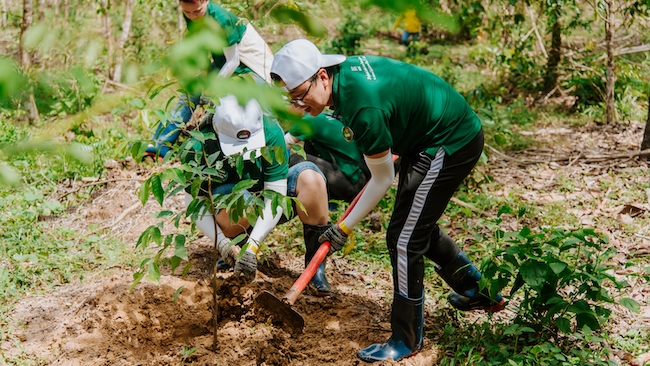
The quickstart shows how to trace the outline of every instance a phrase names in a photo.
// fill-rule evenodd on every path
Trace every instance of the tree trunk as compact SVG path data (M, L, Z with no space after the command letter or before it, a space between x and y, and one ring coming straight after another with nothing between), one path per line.
M126 0L125 7L125 15L124 20L122 24L122 30L121 35L118 41L117 46L115 62L113 69L113 73L111 79L116 82L121 82L121 77L122 67L124 50L124 46L128 39L131 27L132 19L132 11L133 5L132 0Z
M45 11L46 6L45 4L45 0L37 0L37 19L38 21L42 21L45 17L44 13Z
M551 48L549 52L546 73L544 79L543 91L544 95L547 95L553 91L557 86L558 74L558 68L561 58L562 35L562 31L560 19L561 15L559 3L554 9L552 17L553 19L553 23L551 29Z
M31 64L31 57L28 50L25 49L24 40L27 30L31 27L33 19L33 4L32 0L23 0L23 17L21 27L20 50L21 59L21 63L24 69L28 69Z
M614 70L614 47L613 43L615 30L616 28L615 19L614 0L606 0L607 10L606 33L605 37L607 57L606 70L606 88L605 93L606 115L606 123L609 124L615 121L615 105L614 94L616 78Z
M649 149L650 147L650 92L649 90L648 101L648 117L646 123L643 139L642 143L641 144L641 150ZM647 155L642 157L643 159L648 160L650 159L650 156L647 156Z
M0 25L3 29L4 28L7 26L8 12L7 4L7 0L1 0L1 12L2 12L0 20Z
M179 2L177 6L177 18L179 34L179 40L182 39L183 34L185 29L185 23L182 11L182 9Z
M112 72L114 48L113 39L111 29L111 22L109 13L110 7L110 0L102 0L101 3L103 35L107 45L107 64L109 67L108 74L108 78L112 80Z

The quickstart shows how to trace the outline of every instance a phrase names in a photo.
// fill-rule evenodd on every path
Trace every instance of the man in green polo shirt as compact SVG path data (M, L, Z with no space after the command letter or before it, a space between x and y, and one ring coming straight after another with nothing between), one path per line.
M211 189L213 194L230 194L237 183L245 179L256 180L257 184L243 194L246 198L250 193L268 189L298 199L304 208L296 207L295 212L303 224L303 231L306 249L306 264L320 247L319 236L330 227L325 176L314 163L305 161L290 167L288 165L289 154L285 144L284 133L277 121L264 114L256 100L250 99L243 108L233 95L221 98L216 108L212 123L201 127L201 132L216 134L216 138L208 138L202 143L198 140L186 147L181 153L181 160L186 164L199 167L214 166L213 156L224 162L212 182L203 181L197 197L191 197L191 187L186 188L186 207L196 200L203 200ZM222 257L228 265L234 266L234 273L252 277L256 274L258 246L279 222L288 218L282 215L282 208L273 214L271 199L265 198L264 214L257 220L248 237L246 250L239 259L240 246L230 245L230 238L234 238L251 228L247 218L242 218L236 223L231 222L227 210L222 210L216 214L217 227L210 212L201 212L195 224L209 239L216 243ZM318 296L327 296L330 292L330 286L325 276L325 260L310 283ZM276 147L284 153L284 158L270 162L261 157L260 150L264 147ZM240 170L226 158L234 154L243 154L244 162Z
M354 141L346 141L341 132L344 127L340 121L334 118L328 113L322 113L315 117L306 115L285 134L285 141L290 145L303 141L307 161L313 161L327 177L327 187L329 199L351 202L365 185L370 176L369 172L363 160L362 155ZM305 160L299 154L292 154L290 158L290 166Z
M356 353L361 359L371 362L389 359L397 360L416 354L423 345L424 257L433 261L439 274L454 291L447 298L456 309L498 311L503 307L504 299L500 294L494 299L479 288L480 273L455 242L437 224L451 197L478 160L483 149L483 134L480 121L462 96L449 85L431 72L406 63L378 56L361 56L323 55L313 43L304 39L291 41L276 53L271 70L271 77L284 84L295 104L314 117L328 107L334 108L334 116L345 124L344 136L356 142L371 172L371 179L355 207L341 223L330 228L319 239L331 242L331 252L339 250L344 246L353 226L376 206L394 180L393 153L401 157L398 191L386 239L393 269L394 295L391 317L392 335L385 343L372 345Z
M207 19L215 20L223 31L228 46L224 48L222 53L212 54L211 70L218 70L218 75L224 77L235 75L249 75L259 83L270 82L270 66L273 60L273 55L269 47L252 25L246 23L229 11L209 0L179 0L189 33L201 28L199 24ZM158 126L153 138L154 143L148 146L146 152L147 156L163 158L170 149L169 144L175 143L179 136L180 132L179 128L190 120L193 111L200 101L200 95L182 95L172 112L172 120Z

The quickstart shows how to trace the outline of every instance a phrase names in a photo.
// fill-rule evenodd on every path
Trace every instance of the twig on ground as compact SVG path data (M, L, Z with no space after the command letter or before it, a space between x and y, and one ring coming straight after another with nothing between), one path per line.
M110 228L114 226L127 216L129 213L142 206L140 202L137 202L126 209L120 214L114 222L108 225L103 226L99 229L100 231L106 229Z
M460 200L452 196L451 201L459 206L464 207L471 210L472 211L483 215L484 211L470 204Z
M610 160L626 159L629 160L639 156L650 155L650 149L644 150L625 153L594 155L584 155L581 153L578 157L581 162L598 162ZM523 160L509 156L486 144L485 146L497 155L505 160L516 162L522 165L545 163L556 162L569 161L573 160L572 156L561 156L554 158L548 157L550 158L544 160L538 159ZM576 163L575 159L571 164Z

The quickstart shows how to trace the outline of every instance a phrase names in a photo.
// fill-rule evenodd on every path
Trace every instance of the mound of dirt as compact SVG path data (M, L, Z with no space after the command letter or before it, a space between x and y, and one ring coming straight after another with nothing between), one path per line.
M271 255L260 267L255 280L249 283L230 272L216 273L217 335L213 335L213 293L210 277L186 279L168 275L163 276L160 285L142 283L129 293L132 277L129 271L119 270L107 277L100 277L87 283L61 286L52 293L21 302L11 316L23 325L15 332L21 341L24 354L41 358L49 365L176 365L184 363L202 365L354 365L363 364L355 355L357 350L370 344L384 341L391 333L388 321L391 299L383 295L391 290L388 273L365 278L360 268L335 259L329 263L337 270L330 272L330 280L337 290L334 296L327 298L314 297L307 289L292 306L305 319L305 328L302 334L291 334L274 312L255 300L258 294L268 291L280 299L302 273L287 268L300 268L301 259L280 253ZM418 355L399 363L388 361L380 364L421 365L434 365L437 353L430 345ZM429 320L426 331L433 330ZM182 287L175 301L173 295ZM9 348L9 352L19 351Z

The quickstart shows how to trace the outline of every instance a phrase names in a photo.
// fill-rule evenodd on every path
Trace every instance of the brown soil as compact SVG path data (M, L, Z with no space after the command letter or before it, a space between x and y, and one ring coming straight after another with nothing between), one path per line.
M217 320L216 342L214 335L212 282L214 262L210 244L205 237L189 244L190 258L194 265L186 278L166 273L158 285L142 282L130 293L133 269L116 268L81 282L60 286L48 294L30 297L17 304L11 316L15 324L13 341L0 345L6 356L22 354L30 358L39 357L42 364L53 365L345 365L363 364L355 355L356 351L373 343L382 342L390 336L389 316L392 294L391 273L335 256L328 261L328 277L336 293L330 298L318 298L307 289L292 307L304 317L305 326L303 334L291 335L265 306L256 302L256 296L266 290L281 298L300 275L303 268L303 258L278 244L277 237L270 236L268 255L260 264L255 281L248 283L228 272L216 273ZM598 225L602 220L617 216L629 221L621 209L628 201L613 202L599 185L588 185L583 191L568 193L559 189L557 182L568 177L586 180L614 180L612 186L616 186L615 176L606 173L620 169L647 169L647 164L628 160L608 163L601 167L573 161L538 165L518 164L494 155L489 174L505 189L492 193L499 196L519 195L520 199L538 203L574 200L585 203L570 205L567 211L585 224ZM133 245L144 228L157 221L150 216L161 208L155 202L133 207L138 201L135 191L146 170L113 169L107 177L112 180L96 190L91 201L73 210L65 217L48 221L51 225L68 227L84 232L90 223L106 227L107 233ZM445 325L452 320L461 331L464 323L485 320L485 314L459 314L451 309L444 297L448 290L436 279L427 279L427 296L425 304L425 348L419 355L399 362L387 361L376 365L437 365L440 356L437 344ZM600 152L607 153L614 147L602 145L610 141L616 141L615 150L634 151L643 126L639 123L622 130L620 134L600 129L575 131L548 130L538 136L552 146L554 138L574 140L573 150L589 155L589 149L582 146L579 137L592 133ZM647 301L650 290L643 282L637 282L629 295L642 305L641 314L632 314L621 307L613 306L614 315L608 329L611 334L625 334L629 329L649 328L650 312ZM624 265L631 256L649 252L645 234L640 238L621 225L607 228L612 238L611 243L619 249L621 266L616 274L621 275L632 270ZM635 356L619 352L614 355L621 364L643 364L648 355ZM166 202L166 209L181 209L181 197ZM494 316L501 320L511 318L514 314L508 308ZM505 225L517 229L520 224L513 218L505 217ZM449 232L463 232L462 226L450 223ZM183 357L183 350L197 348L189 357ZM173 302L174 293L182 287L178 298ZM301 246L301 238L295 238L296 246ZM517 158L525 159L523 152Z

